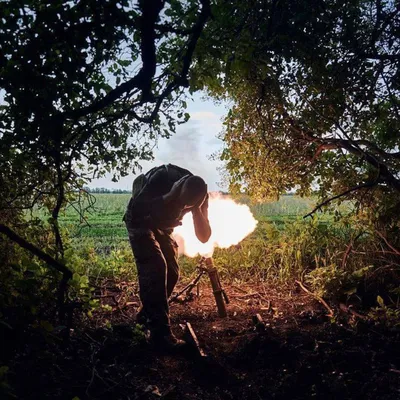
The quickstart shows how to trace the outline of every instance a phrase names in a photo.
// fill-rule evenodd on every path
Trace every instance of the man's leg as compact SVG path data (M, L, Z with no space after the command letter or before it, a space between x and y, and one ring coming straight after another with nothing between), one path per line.
M140 296L143 307L143 312L149 320L149 327L153 335L165 336L170 334L169 309L167 299L166 281L167 271L167 265L159 244L152 230L148 229L128 229L130 242L136 262L138 273Z
M163 254L167 264L167 295L169 299L179 278L178 250L178 246L170 231L157 230L155 233L156 238L160 245Z

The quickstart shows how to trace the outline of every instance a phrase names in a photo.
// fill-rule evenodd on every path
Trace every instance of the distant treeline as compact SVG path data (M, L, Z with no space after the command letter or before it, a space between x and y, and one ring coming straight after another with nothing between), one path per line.
M131 190L115 189L110 189L102 187L100 188L96 188L84 187L84 189L83 190L89 193L106 194L131 194ZM293 192L289 192L285 194L283 195L285 196L293 196L296 194ZM228 195L231 193L223 191L218 191L223 195ZM241 195L244 196L246 195Z
M106 194L130 194L132 190L115 189L99 188L95 188L85 187L84 190L85 191L89 193Z

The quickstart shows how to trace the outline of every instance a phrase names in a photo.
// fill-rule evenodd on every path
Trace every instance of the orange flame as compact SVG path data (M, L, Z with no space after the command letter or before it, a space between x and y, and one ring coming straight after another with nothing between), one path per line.
M194 257L199 254L207 257L211 257L215 247L227 248L240 242L256 228L257 222L253 216L248 206L243 204L239 204L230 198L219 194L210 194L208 213L212 234L208 242L204 244L199 241L195 235L193 221L191 213L186 214L182 221L182 225L174 228L174 236L178 243L180 248L180 252L190 257Z

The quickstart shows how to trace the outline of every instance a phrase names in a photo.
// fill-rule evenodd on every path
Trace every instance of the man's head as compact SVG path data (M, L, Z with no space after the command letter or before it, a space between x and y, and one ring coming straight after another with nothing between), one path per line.
M183 184L180 195L180 200L185 206L190 207L201 203L204 199L207 193L207 186L205 182L201 177L197 176L189 176Z

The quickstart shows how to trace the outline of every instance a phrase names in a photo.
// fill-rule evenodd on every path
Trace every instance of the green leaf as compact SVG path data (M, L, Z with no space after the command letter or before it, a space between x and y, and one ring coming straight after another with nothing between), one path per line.
M7 366L0 366L0 378L3 378L9 371L9 367Z
M53 325L48 321L46 320L41 320L40 322L40 326L48 332L52 332L54 329Z

